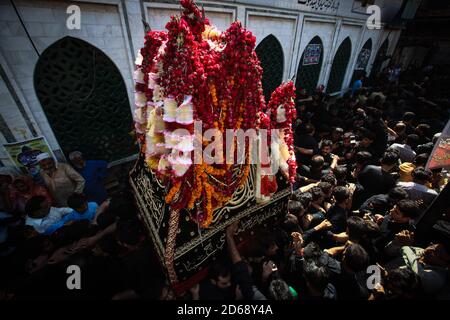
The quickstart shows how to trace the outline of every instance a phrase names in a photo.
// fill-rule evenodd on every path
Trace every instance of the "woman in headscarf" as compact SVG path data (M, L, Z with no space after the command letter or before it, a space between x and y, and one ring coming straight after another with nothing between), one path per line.
M9 199L10 199L11 212L17 213L21 215L25 214L25 206L27 201L31 198L35 196L42 196L46 197L50 204L54 202L48 190L44 187L36 184L30 177L22 175L14 179L12 184L12 188Z

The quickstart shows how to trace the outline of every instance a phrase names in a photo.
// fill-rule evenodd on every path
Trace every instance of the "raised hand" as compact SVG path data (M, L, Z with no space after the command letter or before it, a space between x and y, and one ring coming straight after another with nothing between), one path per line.
M235 235L239 225L239 220L238 220L234 222L227 227L226 232L228 236L233 236Z
M394 241L398 244L405 246L408 246L413 244L414 242L414 232L412 232L408 230L403 230L401 231L395 235Z
M268 261L263 263L263 268L262 275L263 281L267 280L270 275L274 272L278 270L277 266L276 265L273 261Z
M331 222L328 220L326 219L324 220L318 225L314 228L316 231L322 230L325 230L331 228L332 226Z

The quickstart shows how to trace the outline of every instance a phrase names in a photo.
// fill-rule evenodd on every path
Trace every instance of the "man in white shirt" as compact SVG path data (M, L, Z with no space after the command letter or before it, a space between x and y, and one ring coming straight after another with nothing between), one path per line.
M67 207L67 198L74 193L82 193L84 189L85 181L83 177L74 169L70 165L63 163L56 163L54 159L47 153L41 153L36 158L42 170L41 175L54 200L54 205L58 207Z
M414 159L416 155L416 152L412 149L417 146L417 144L419 137L415 134L411 134L407 136L405 144L394 143L388 148L397 150L399 153L399 157L402 162L402 163L407 162L413 162Z
M26 204L25 210L27 214L25 225L32 226L38 233L43 234L48 233L47 230L56 223L60 222L63 217L73 211L71 208L64 207L60 208L51 207L50 204L45 197L41 196L36 196L29 199Z
M431 189L426 186L432 179L432 172L429 170L421 167L417 167L412 171L413 182L400 182L396 185L406 190L411 200L423 200L424 205L428 206L434 199L438 194L435 190Z

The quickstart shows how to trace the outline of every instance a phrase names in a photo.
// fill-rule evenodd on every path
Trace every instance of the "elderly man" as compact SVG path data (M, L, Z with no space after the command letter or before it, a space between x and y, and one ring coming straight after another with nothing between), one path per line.
M84 188L85 182L84 178L71 167L70 165L62 163L56 163L54 159L47 153L41 153L36 158L42 171L41 174L49 190L55 201L55 207L67 207L67 198L74 193L82 193Z
M107 192L104 186L104 180L107 175L107 162L102 160L85 160L82 153L78 151L74 151L69 154L69 158L73 165L76 170L82 175L86 182L85 184L84 193L89 201L93 201L99 204L103 203L108 197Z

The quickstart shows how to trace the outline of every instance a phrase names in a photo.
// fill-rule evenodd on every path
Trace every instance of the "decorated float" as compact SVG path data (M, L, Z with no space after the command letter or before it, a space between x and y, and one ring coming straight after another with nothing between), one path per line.
M166 26L167 31L150 31L146 33L144 46L139 52L135 64L135 97L134 116L136 136L140 146L140 156L130 174L130 182L143 220L153 241L156 253L174 288L180 292L200 279L225 246L225 228L236 220L240 220L238 235L240 240L245 240L259 228L270 226L286 213L287 201L296 172L296 163L293 148L292 123L296 116L294 103L295 89L292 82L282 83L272 94L270 100L266 105L261 84L262 69L255 51L256 38L237 21L224 31L219 31L205 16L192 0L180 0L182 11L179 16L172 16Z

